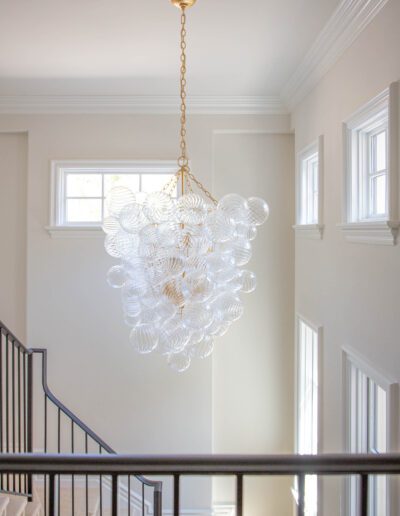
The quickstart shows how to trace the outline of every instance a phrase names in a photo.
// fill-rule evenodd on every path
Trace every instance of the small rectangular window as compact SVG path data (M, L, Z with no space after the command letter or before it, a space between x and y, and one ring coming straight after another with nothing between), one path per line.
M319 416L319 388L320 332L311 326L302 319L298 317L297 328L297 408L296 445L297 453L302 454L318 454L318 434L319 430L318 426ZM306 516L316 516L318 507L318 480L316 475L307 475L305 482L305 508Z
M315 153L303 159L301 165L301 224L316 224L318 221L318 197L319 193L318 186L318 153Z
M119 186L127 187L137 194L139 200L144 198L145 193L160 190L174 175L177 171L177 164L171 161L159 162L89 162L62 161L64 162L52 162L53 185L52 192L52 226L59 227L99 227L104 217L108 216L106 198L112 188Z
M298 234L310 238L318 239L322 238L323 230L322 216L323 208L323 136L319 136L318 140L300 151L297 160L296 189L296 224L294 228Z

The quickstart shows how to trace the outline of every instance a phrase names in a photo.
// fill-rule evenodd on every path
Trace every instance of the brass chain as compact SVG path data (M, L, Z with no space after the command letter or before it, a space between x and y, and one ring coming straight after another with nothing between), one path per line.
M186 46L186 14L184 6L181 10L181 41L180 46L181 50L180 63L180 100L181 98L180 111L181 115L180 120L180 144L181 154L178 160L179 169L178 176L180 176L181 182L182 196L184 193L185 187L185 183L189 192L193 191L190 185L190 181L193 181L202 192L215 204L217 204L217 200L212 195L190 171L189 162L187 152L186 133L187 135L186 124L187 119L186 114L186 97L187 99L186 88L187 85L186 76L187 69Z
M185 9L182 9L181 16L181 41L180 45L181 49L180 63L181 61L180 72L180 93L181 103L180 108L181 116L180 121L181 125L180 130L180 142L181 154L177 163L183 168L188 166L186 138L186 70L187 72L186 63L186 16Z

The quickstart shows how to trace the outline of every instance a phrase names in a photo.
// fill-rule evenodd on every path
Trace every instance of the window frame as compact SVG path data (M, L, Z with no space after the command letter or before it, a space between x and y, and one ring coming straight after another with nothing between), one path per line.
M370 408L371 383L383 390L386 395L386 453L397 452L399 448L398 420L399 416L399 383L375 368L357 352L353 348L343 347L343 387L344 423L344 436L346 453L355 453L352 443L356 437L352 434L355 408L360 409L360 407L352 407L352 382L351 377L353 367L366 378L368 393L367 399L362 396L362 403L368 403L367 412L361 407L362 414L367 423L360 433L359 421L356 429L362 442L361 446L368 449L370 453L377 453L376 449L371 448L370 441L371 421L368 417ZM398 485L396 479L388 476L386 487L387 491L386 503L388 516L397 516L398 504ZM353 516L351 504L351 478L346 478L343 482L344 495L342 512L348 516ZM358 504L358 495L355 496ZM371 477L372 481L377 481ZM357 510L354 514L358 514Z
M62 237L90 237L103 236L103 232L101 226L101 222L65 222L66 206L66 196L65 189L67 176L72 173L91 174L102 174L103 189L104 187L104 174L110 173L127 174L138 174L142 176L146 174L175 174L178 170L178 166L175 160L59 160L52 160L51 166L50 224L46 228L50 235L55 238ZM104 206L104 195L98 198L102 200L102 206Z
M313 142L305 147L297 154L296 167L296 223L293 227L298 235L313 239L322 239L324 227L323 222L323 201L324 186L323 182L324 172L324 139L322 135ZM304 200L304 183L305 167L316 155L318 163L317 182L317 192L318 200L316 210L316 217L311 221L304 217L304 212L307 208L309 195L309 190Z
M295 329L295 444L295 453L299 453L299 426L300 416L299 412L300 404L300 382L301 380L299 376L301 359L300 354L300 334L301 322L309 328L316 334L317 358L318 388L317 411L317 437L316 454L322 453L323 445L322 439L323 435L323 331L322 326L314 324L300 314L296 314ZM317 514L321 514L323 503L322 480L321 476L317 476L317 490L318 494L317 503ZM298 494L295 481L292 491L295 502L297 505Z
M378 95L365 104L343 123L344 172L343 221L339 226L344 232L344 236L349 242L391 245L396 245L399 226L399 126L399 88L396 81ZM368 181L370 177L371 159L371 139L377 132L381 132L382 128L386 128L386 146L387 150L386 163L386 214L371 213L369 196L370 192Z

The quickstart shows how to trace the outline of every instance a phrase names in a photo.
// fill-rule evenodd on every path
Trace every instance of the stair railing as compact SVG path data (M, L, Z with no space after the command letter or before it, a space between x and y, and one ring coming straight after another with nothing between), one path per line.
M255 476L297 476L298 493L297 516L305 516L307 512L305 490L305 480L307 475L340 476L358 475L359 479L358 498L356 512L357 516L369 516L369 475L400 475L400 454L365 455L353 454L332 454L330 455L254 455L246 456L242 455L232 456L225 455L197 456L130 456L126 455L70 456L29 455L23 456L11 455L0 455L0 473L28 474L37 473L48 475L50 488L50 507L49 516L56 516L55 493L56 476L62 474L74 475L77 471L90 475L112 475L112 499L111 516L117 516L121 514L118 502L118 484L120 479L127 475L156 475L171 476L173 480L173 516L181 516L181 479L186 476L223 476L236 478L236 516L243 516L246 496L244 478Z
M114 450L60 401L47 386L47 349L27 349L0 321L0 433L1 453L11 454L32 453L35 439L35 447L46 454L69 455L79 454L116 455ZM60 515L61 495L62 488L70 493L71 514L74 515L76 508L88 515L91 508L91 493L95 492L98 503L96 510L99 516L108 509L107 505L114 487L112 477L101 475L95 480L87 475L69 475L68 478L59 474L56 479L55 502ZM152 505L154 516L161 516L162 483L148 479L140 475L127 476L126 486L119 485L118 496L124 497L128 515L131 514L132 502L140 506L142 514ZM49 484L49 478L45 475L41 478L27 474L0 474L0 492L25 496L31 501L36 488L36 493L41 499L45 516L50 515L50 502L53 486ZM33 403L38 400L34 394L35 386L33 381L35 356L41 357L41 385L44 395L42 414L39 406ZM132 484L138 481L140 494L132 500ZM153 491L152 502L146 500L146 491L147 487ZM76 493L79 486L84 492L84 500L77 499ZM84 507L77 507L83 503Z

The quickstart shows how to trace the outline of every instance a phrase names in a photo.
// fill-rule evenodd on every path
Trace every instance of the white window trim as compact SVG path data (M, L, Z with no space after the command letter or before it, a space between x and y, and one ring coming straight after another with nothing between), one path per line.
M97 173L106 171L111 168L120 173L136 172L139 173L176 173L178 169L177 164L175 160L53 160L51 163L51 175L50 179L51 183L50 194L50 224L45 228L52 238L100 238L104 237L104 233L102 229L98 224L76 225L60 225L60 211L62 207L58 201L63 198L63 187L64 181L62 176L68 168L75 170L82 168L82 172L89 173Z
M399 91L398 82L394 82L382 92L362 107L347 120L343 124L344 171L343 222L337 226L341 228L347 241L354 243L390 245L396 245L400 224L399 201ZM351 145L352 129L358 127L367 119L372 118L387 108L389 120L388 127L388 154L387 158L388 174L388 215L382 219L374 219L362 221L352 221L352 182L354 176L352 170L352 149Z
M343 421L343 433L346 453L351 453L350 436L350 401L348 398L350 379L351 365L353 365L378 385L386 392L387 400L386 422L387 434L387 443L388 453L396 453L400 450L399 421L400 409L399 411L400 394L399 383L388 375L378 370L367 360L351 347L343 345L342 350L343 383L342 388L343 412L344 416ZM387 502L388 512L389 516L397 516L399 507L398 496L398 481L394 476L388 478L388 498ZM348 480L343 478L343 493L342 514L348 514L347 510L349 501Z
M299 332L300 322L305 323L317 333L318 347L318 430L317 434L318 438L317 453L320 454L323 450L323 363L323 329L321 325L317 325L313 323L308 319L297 312L295 320L295 393L295 398L294 445L295 453L298 453L298 443L297 439L298 433L298 424L299 416L298 411L299 405L298 401L299 395L299 380L298 376L299 366ZM323 480L321 476L318 476L318 514L322 514L323 500ZM293 486L292 491L293 498L297 505L298 494Z
M307 146L298 153L296 167L296 223L293 228L298 236L316 240L320 240L323 238L324 226L323 222L324 190L324 138L321 134L318 139ZM313 154L318 154L318 219L316 224L301 224L301 187L302 165L302 161Z

